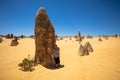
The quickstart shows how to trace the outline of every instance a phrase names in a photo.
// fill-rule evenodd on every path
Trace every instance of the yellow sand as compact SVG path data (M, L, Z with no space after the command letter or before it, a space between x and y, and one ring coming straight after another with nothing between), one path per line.
M26 57L27 57L29 53L33 59L35 52L35 48L34 39L27 38L19 40L19 45L17 46L9 46L11 41L11 39L7 39L3 38L5 40L1 43L0 44L0 80L120 80L120 38L110 38L107 40L106 41L103 37L102 40L103 40L102 42L98 41L98 38L88 39L84 39L82 43L83 44L88 41L89 41L93 48L94 48L94 52L91 52L90 55L86 56L78 56L78 51L79 45L77 41L75 41L75 39L70 40L66 38L57 42L57 44L60 48L60 54L61 64L65 65L64 66L63 68L55 69L48 69L40 65L36 66L34 71L32 72L26 72L19 70L18 63L19 63Z

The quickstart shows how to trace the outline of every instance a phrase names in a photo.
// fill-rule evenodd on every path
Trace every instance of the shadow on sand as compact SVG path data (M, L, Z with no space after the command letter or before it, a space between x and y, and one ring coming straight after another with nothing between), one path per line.
M59 67L52 67L54 66L50 67L45 67L45 68L53 70L59 69L64 67L64 65L60 65Z
M60 65L59 67L51 66L52 67L48 67L42 66L48 69L54 70L59 69L65 67L64 65ZM25 70L21 68L18 69L25 72L32 72L36 69L34 68L31 70ZM35 66L37 66L36 64Z
M33 72L35 69L34 68L30 70L25 70L20 68L18 69L24 72Z

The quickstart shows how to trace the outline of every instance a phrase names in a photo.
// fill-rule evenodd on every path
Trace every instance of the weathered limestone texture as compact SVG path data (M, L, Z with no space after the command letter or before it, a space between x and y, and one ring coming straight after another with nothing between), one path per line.
M38 10L38 11L36 15L35 26L34 30L35 38L35 50L36 48L35 53L35 63L39 64L38 63L46 67L53 66L55 65L53 58L52 60L53 50L51 49L56 43L55 31L50 21L45 9L42 7Z
M81 35L79 30L78 32L78 40L80 44L82 41Z

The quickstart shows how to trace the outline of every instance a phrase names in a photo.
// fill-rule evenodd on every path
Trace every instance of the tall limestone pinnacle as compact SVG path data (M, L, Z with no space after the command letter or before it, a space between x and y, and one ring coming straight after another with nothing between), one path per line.
M35 63L39 63L44 66L46 67L53 66L55 65L53 64L55 64L53 59L52 58L53 50L51 49L56 43L55 35L55 31L52 25L46 12L45 8L41 7L37 12L36 16L35 25L34 31L35 37Z
M82 41L81 35L79 30L78 32L78 40L80 44Z

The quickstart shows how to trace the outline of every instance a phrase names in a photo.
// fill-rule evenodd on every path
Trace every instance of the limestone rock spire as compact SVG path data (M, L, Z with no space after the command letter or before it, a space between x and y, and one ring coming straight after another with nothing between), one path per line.
M45 8L41 7L37 12L36 16L35 25L34 31L35 37L35 61L36 63L40 63L42 65L48 67L46 66L50 66L54 65L54 60L53 62L51 55L52 57L53 51L52 52L51 47L55 45L56 43L55 35L55 31L46 12Z

